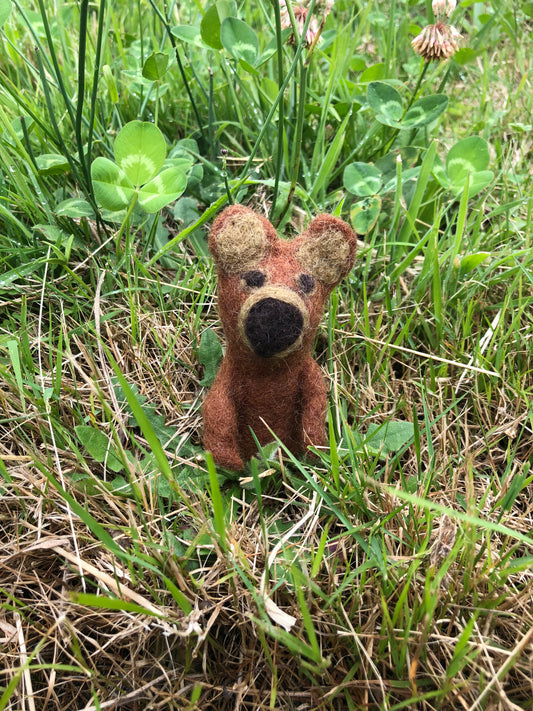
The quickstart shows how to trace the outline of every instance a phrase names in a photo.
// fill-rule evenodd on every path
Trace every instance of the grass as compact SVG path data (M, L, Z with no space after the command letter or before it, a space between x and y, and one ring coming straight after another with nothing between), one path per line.
M315 47L288 43L268 2L219 7L252 27L259 46L256 68L238 58L239 47L205 49L198 33L220 40L213 11L199 3L158 5L63 3L52 13L44 3L0 3L0 226L0 559L0 709L458 709L532 709L533 705L532 373L533 289L530 59L525 38L532 32L530 7L510 9L503 2L463 4L452 17L464 36L463 49L448 63L423 65L410 49L410 38L430 20L427 5L336 2ZM228 200L250 204L292 236L321 210L354 220L376 194L381 210L360 240L356 268L332 296L317 339L316 356L329 383L329 447L312 462L295 458L281 447L268 446L241 477L217 470L201 447L201 404L219 356L223 336L216 310L216 279L206 250L205 229ZM158 123L169 154L187 173L187 188L178 200L149 215L133 201L118 214L105 209L95 195L89 171L97 155L113 159L113 141L123 125L134 119ZM421 98L445 94L447 109L428 124L399 129L369 103L368 83L377 80L397 90L405 112ZM355 162L379 167L380 186L373 196L348 191L344 170ZM471 135L484 139L469 158L476 166L466 178L453 173L454 146ZM152 52L167 54L168 69L154 80L142 75Z

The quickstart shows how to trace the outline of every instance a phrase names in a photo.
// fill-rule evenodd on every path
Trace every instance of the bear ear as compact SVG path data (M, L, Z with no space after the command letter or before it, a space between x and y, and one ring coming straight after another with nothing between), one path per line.
M295 255L306 271L326 285L333 287L347 275L353 266L355 258L357 243L356 235L349 225L340 219L329 215L319 215L311 223L308 228L300 237L295 240Z
M274 229L267 220L261 217L249 208L238 205L232 205L226 209L218 216L213 224L209 237L209 248L220 270L228 274L234 274L252 269L267 256L277 236Z

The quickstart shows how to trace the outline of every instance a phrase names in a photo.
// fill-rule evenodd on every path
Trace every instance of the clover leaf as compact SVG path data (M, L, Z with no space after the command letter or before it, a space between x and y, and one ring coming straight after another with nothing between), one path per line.
M136 197L142 209L149 213L154 213L175 200L183 193L187 185L187 177L181 168L174 166L162 170L166 156L166 143L163 135L157 126L149 122L133 121L124 126L118 134L114 143L114 162L107 158L99 157L94 160L91 167L91 176L96 199L103 208L112 211L119 211L129 206Z

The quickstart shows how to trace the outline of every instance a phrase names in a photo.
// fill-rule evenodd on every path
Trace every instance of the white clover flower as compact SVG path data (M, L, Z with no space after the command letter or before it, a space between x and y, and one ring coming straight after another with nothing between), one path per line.
M415 52L427 61L436 60L446 60L453 56L459 47L459 40L461 36L456 28L438 21L435 25L429 25L425 27L419 35L412 40L412 46Z
M449 17L455 9L456 5L456 0L433 0L432 5L433 12L436 18L445 17Z
M309 23L306 35L306 45L311 46L315 40L320 28L319 20L322 21L327 17L334 3L334 0L318 0L315 5L315 12ZM301 36L309 11L309 0L299 0L291 3L293 13L297 28ZM281 24L282 28L290 28L291 24L289 12L287 8L287 0L280 0L281 18Z

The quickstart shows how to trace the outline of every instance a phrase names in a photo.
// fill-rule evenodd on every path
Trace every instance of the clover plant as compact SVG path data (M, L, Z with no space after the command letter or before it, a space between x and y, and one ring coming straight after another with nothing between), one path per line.
M91 167L91 175L96 199L103 208L115 212L128 208L132 209L137 200L141 208L148 213L155 213L178 198L184 191L187 185L187 177L182 168L174 165L164 168L166 153L166 145L163 133L153 124L148 122L132 121L124 126L118 134L114 143L115 163L106 157L99 157L94 160Z

